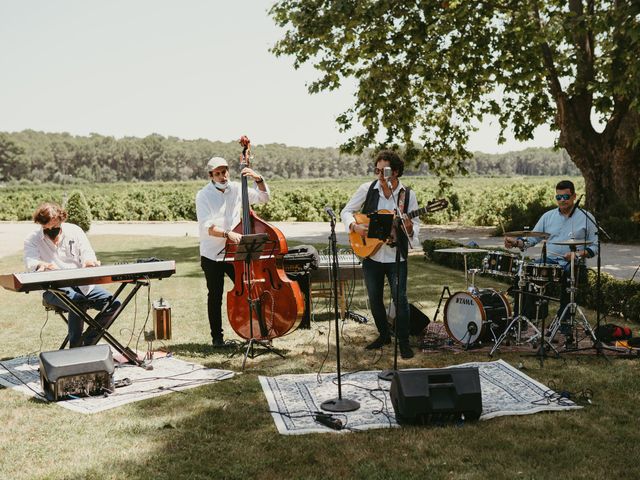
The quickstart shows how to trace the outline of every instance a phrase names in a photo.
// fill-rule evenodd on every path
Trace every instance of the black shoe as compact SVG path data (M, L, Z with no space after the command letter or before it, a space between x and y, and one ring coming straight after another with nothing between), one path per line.
M405 359L409 359L414 357L414 353L409 344L400 344L399 347L401 358Z
M214 348L222 348L230 346L230 342L225 341L223 337L218 337L212 340L212 344Z
M369 344L364 348L367 350L372 350L381 348L385 345L389 345L391 343L391 339L392 338L388 337L379 336L378 338Z

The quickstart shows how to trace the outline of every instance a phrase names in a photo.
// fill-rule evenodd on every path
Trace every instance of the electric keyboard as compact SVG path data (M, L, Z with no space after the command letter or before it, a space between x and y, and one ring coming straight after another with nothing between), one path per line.
M359 258L352 254L338 254L339 277L342 282L354 279L359 279L363 278L362 266ZM312 283L326 282L330 282L330 273L332 260L332 256L328 255L319 255L318 269L310 271L310 278Z
M0 285L5 289L17 292L25 292L94 284L132 282L145 279L159 279L169 277L175 273L175 260L155 261L109 265L83 268L52 270L36 272L28 272L0 275Z

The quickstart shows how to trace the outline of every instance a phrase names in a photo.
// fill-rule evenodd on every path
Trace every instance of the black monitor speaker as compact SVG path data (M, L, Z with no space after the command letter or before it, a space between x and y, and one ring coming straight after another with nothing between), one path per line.
M409 325L410 335L417 336L421 335L430 322L430 320L426 314L425 314L413 304L409 304L410 310L410 323Z
M398 371L394 373L390 389L390 396L398 423L419 424L456 420L464 416L464 420L477 420L482 412L482 399L478 367L461 367L440 369Z

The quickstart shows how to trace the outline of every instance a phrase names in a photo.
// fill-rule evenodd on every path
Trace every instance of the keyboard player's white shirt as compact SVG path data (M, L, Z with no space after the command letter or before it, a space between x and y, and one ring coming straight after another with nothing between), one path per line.
M97 261L96 255L84 231L75 224L67 223L62 223L59 242L55 245L43 232L41 228L29 234L24 241L24 262L28 271L34 271L40 262L52 263L61 269L81 268L87 260ZM95 287L91 285L84 285L78 287L84 295L88 293Z

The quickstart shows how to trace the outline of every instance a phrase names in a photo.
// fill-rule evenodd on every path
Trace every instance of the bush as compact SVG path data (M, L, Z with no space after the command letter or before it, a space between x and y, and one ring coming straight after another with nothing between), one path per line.
M91 211L83 193L80 191L73 191L70 196L66 204L66 208L68 215L67 221L79 226L82 230L86 232L90 229L92 218Z
M603 218L599 219L602 223L602 227L611 237L616 242L637 242L640 237L640 223L631 218L625 217L622 218L614 215L610 215Z
M449 248L462 247L463 245L455 241L446 239L434 239L423 242L423 249L425 253L425 258L435 263L459 270L464 270L464 259L462 255L457 254L437 252L436 250ZM481 268L483 258L487 255L483 252L473 253L467 255L467 268Z

